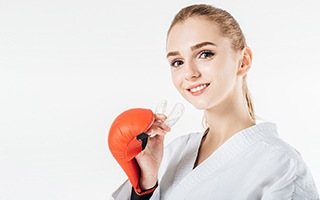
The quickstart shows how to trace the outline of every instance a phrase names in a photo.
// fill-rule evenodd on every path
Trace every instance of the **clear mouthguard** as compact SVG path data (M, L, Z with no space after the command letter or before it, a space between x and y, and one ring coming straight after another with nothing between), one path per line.
M176 103L174 107L170 113L167 118L164 122L167 126L171 127L175 125L176 123L181 117L184 111L184 107L182 103ZM155 113L158 114L164 114L166 113L167 101L168 100L163 100L156 106Z

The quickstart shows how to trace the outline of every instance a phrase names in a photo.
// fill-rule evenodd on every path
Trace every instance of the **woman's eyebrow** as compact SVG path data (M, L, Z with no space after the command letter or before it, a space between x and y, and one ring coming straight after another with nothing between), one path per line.
M179 55L179 52L177 51L173 51L175 52L169 52L166 57L169 58L167 57Z
M193 45L191 48L192 52L193 51L207 45L211 45L215 46L217 45L211 42L205 41L207 42L203 42Z
M215 46L217 45L211 42L205 41L207 42L203 42L193 45L192 47L191 45L191 50L193 51L200 48L204 46L211 45ZM166 57L168 58L168 57L172 56L176 56L180 54L178 51L172 51L174 52L169 52Z

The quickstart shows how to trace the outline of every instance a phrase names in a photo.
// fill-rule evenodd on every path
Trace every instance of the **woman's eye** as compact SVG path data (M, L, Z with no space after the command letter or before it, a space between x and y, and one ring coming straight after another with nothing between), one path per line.
M210 51L203 51L202 53L201 51L199 58L203 59L210 58L215 55L213 54L215 53L213 53Z
M179 60L173 60L175 61L171 62L171 66L174 67L178 67L183 64L183 61Z

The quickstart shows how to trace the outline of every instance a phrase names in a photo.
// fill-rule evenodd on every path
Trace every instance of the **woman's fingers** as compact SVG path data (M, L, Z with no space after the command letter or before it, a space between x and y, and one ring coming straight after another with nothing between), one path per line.
M166 133L170 131L170 127L169 127L164 124L165 125L157 126L152 126L146 133L151 136L158 135L166 135ZM161 126L165 126L166 127L161 127Z
M170 127L166 125L163 121L159 122L161 121L158 121L154 122L153 126L157 128L159 128L163 130L164 131L168 132L172 129Z
M146 133L153 136L156 135L164 135L172 129L164 123L164 121L166 118L166 116L162 114L156 114L155 116L155 120L151 127L149 129Z
M155 114L155 121L159 121L159 120L163 121L167 119L167 116L163 114Z
M159 128L160 127L154 127L156 128L149 129L147 132L147 134L151 137L153 137L157 135L165 136L167 132L168 131L165 131Z

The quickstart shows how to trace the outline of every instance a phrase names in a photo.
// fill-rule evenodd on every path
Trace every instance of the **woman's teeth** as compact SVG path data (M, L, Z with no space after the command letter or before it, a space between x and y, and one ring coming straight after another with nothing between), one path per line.
M200 85L194 88L191 88L190 91L192 92L196 92L201 90L207 87L209 85L207 84L202 84L204 85Z

